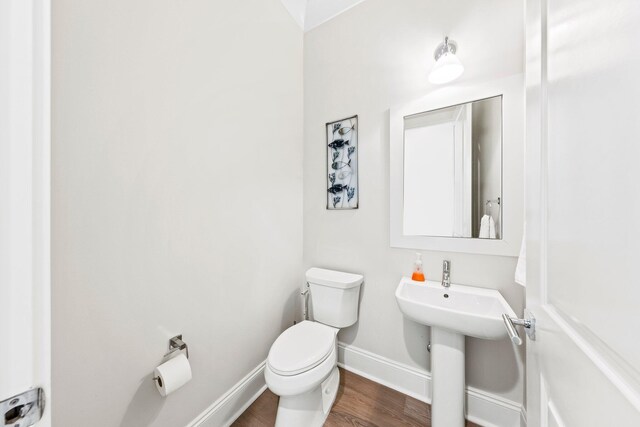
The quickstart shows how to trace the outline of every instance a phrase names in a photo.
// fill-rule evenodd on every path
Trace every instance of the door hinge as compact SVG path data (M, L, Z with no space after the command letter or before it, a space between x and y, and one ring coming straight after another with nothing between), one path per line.
M45 396L43 388L35 388L0 402L0 427L28 427L33 425L41 419L44 411L45 403Z

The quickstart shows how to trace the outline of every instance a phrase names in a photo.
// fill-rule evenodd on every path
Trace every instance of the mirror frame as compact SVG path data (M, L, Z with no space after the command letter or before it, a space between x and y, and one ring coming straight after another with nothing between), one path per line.
M419 100L406 105L389 109L390 149L390 247L453 252L460 252L507 256L518 256L522 239L524 216L524 186L525 96L524 76L520 74L513 76L480 84L454 85L444 87L431 92ZM502 192L501 199L502 221L502 236L501 240L470 238L403 235L404 183L404 117L411 115L502 95Z

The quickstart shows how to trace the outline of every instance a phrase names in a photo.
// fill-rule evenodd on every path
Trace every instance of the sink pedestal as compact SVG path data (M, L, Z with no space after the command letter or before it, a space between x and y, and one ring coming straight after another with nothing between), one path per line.
M395 296L400 309L405 316L423 325L431 326L432 427L465 427L465 336L483 339L499 340L507 337L503 314L515 317L515 313L497 290L453 284L445 288L438 282L417 282L403 276L396 290Z
M465 336L439 327L431 327L431 358L432 392L431 419L432 427L464 427L465 423L464 413L465 391Z

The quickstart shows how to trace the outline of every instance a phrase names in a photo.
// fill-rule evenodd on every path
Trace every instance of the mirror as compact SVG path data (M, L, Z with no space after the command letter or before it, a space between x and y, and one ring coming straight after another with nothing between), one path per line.
M404 116L403 121L403 204L402 233L406 236L422 236L497 239L502 239L502 95Z
M524 202L524 158L525 120L524 77L519 74L493 80L448 86L431 91L413 101L391 107L389 111L389 228L390 247L448 252L461 252L505 256L518 256L523 234ZM493 239L490 229L480 227L486 214L493 219Z

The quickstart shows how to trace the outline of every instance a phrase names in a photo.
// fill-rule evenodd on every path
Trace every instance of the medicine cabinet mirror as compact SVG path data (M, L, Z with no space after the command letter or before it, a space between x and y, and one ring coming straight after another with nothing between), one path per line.
M516 214L522 218L523 197L513 184L523 183L523 98L513 82L500 82L486 87L462 89L428 97L424 101L402 108L392 110L390 115L391 177L391 244L398 247L516 255L522 228L522 220L514 219Z

